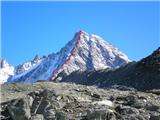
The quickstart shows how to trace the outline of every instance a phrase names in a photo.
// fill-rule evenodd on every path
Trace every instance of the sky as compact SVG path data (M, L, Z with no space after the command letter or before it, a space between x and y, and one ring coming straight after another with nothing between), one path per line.
M2 48L1 50L2 58L4 58L11 64L15 66L22 63L33 59L36 54L39 54L40 56L47 55L54 52L58 52L66 43L72 39L75 33L81 29L89 33L92 33L100 36L108 42L114 46L118 48L124 53L132 60L137 61L147 56L160 46L159 25L160 17L160 3L156 2L90 2L27 2L23 1L19 2L6 2L1 3L2 7L1 8L1 36Z

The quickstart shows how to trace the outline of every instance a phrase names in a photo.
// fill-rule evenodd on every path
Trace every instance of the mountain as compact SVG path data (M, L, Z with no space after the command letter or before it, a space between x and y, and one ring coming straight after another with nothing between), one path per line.
M14 75L14 67L8 64L8 63L5 59L1 59L3 60L0 60L0 84L1 84L7 81L7 80L10 76Z
M90 85L97 85L100 87L118 87L119 85L122 86L133 87L140 90L159 89L160 89L160 47L156 50L152 53L152 54L145 58L137 62L132 62L128 64L117 69L108 70L110 69L108 69L95 71L89 72L83 72L77 71L67 76L63 82L73 82L81 84Z
M46 57L41 58L37 57L39 62L32 62L34 61L27 62L19 66L17 66L13 76L8 79L8 82L30 82L32 83L37 81L38 80L62 80L64 76L66 76L75 71L90 71L109 68L117 68L126 64L130 62L130 61L126 55L119 50L108 43L100 37L96 35L92 34L89 34L84 31L79 31L74 35L73 39L66 44L59 52L50 54Z
M37 54L32 61L30 61L26 62L21 65L19 65L15 68L15 72L17 72L14 74L19 74L23 73L24 75L24 72L28 72L27 71L32 69L38 65L41 61L41 59Z
M41 60L37 54L34 59L30 61L28 61L22 64L15 67L11 65L4 59L1 60L0 63L1 64L0 69L0 83L2 84L6 82L7 82L8 79L12 78L16 79L14 78L18 78L22 76L30 71L36 67L41 61Z

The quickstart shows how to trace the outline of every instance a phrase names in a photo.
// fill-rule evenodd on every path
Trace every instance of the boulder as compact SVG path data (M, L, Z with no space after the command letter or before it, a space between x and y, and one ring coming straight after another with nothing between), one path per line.
M151 111L160 112L160 106L156 105L151 105L153 104L146 106L146 109Z
M56 112L55 116L55 120L69 120L68 116L64 113L62 112Z
M45 120L42 114L36 114L32 116L30 120Z
M106 109L108 110L100 110L88 111L86 116L86 120L116 120L116 116L112 110Z
M23 98L19 99L13 100L9 103L8 108L8 110L13 120L29 120L31 116L31 114L29 104L29 102L30 104L29 99Z
M160 114L158 115L151 115L149 120L160 120Z
M91 104L96 105L102 105L110 107L114 107L114 105L112 101L108 100L104 100L100 101L96 101Z
M44 114L45 119L50 120L54 120L55 118L55 110L53 109L49 109L45 110L43 114Z

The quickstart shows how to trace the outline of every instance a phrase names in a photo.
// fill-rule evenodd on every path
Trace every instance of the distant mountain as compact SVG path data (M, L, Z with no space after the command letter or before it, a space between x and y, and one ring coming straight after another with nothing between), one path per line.
M34 59L30 61L28 61L22 64L15 67L11 65L4 59L1 60L0 63L1 64L0 69L0 83L2 84L6 82L12 78L14 78L15 79L20 77L24 75L33 69L37 66L39 65L39 64L42 60L42 58L41 60L37 54Z
M130 61L126 55L119 50L108 43L100 37L96 35L92 34L89 34L83 31L79 31L74 35L73 39L66 44L59 52L50 54L46 57L41 58L37 56L34 58L37 60L33 60L25 63L16 67L15 68L14 75L9 78L7 82L35 82L38 80L59 80L63 79L64 76L66 76L75 71L90 71L109 68L117 68L121 66L125 65L130 62Z
M100 87L115 87L120 85L124 86L133 87L140 90L158 89L159 88L160 90L160 48L159 48L152 53L152 54L147 57L143 59L138 62L132 62L126 65L121 67L118 69L111 69L113 70L108 69L95 71L89 72L82 72L78 71L74 72L65 78L63 82L71 82L88 85L97 85Z
M14 67L8 64L8 63L5 59L1 59L3 60L0 60L0 84L5 83L3 82L7 82L7 80L10 76L14 75Z

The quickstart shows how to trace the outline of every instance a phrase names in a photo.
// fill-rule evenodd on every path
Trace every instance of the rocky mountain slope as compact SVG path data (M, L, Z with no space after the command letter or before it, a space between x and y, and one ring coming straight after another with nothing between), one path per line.
M120 89L100 89L96 87L72 84L63 83L43 82L39 82L32 84L6 84L2 85L1 98L1 116L0 116L2 120L160 120L160 90L153 91L149 91L141 92L134 89L130 90L124 89L118 90Z
M152 89L156 89L160 88L160 48L159 48L152 53L152 54L147 57L143 59L138 62L134 62L130 63L125 66L121 67L118 69L108 70L110 69L95 71L89 72L85 72L77 71L66 77L63 82L71 82L88 85L97 85L100 87L109 87L113 86L116 87L116 85L122 85L130 87L133 87L140 90Z
M37 81L38 80L53 80L58 77L59 80L63 79L63 77L68 75L73 72L78 70L81 71L89 71L108 68L117 68L126 64L130 62L130 61L126 55L119 50L108 43L100 37L96 35L92 34L89 34L83 31L79 31L74 35L73 39L66 44L59 52L50 54L46 57L41 58L37 58L38 62L30 61L16 67L14 71L14 75L9 78L8 82L12 83L17 82L28 82L32 83Z

